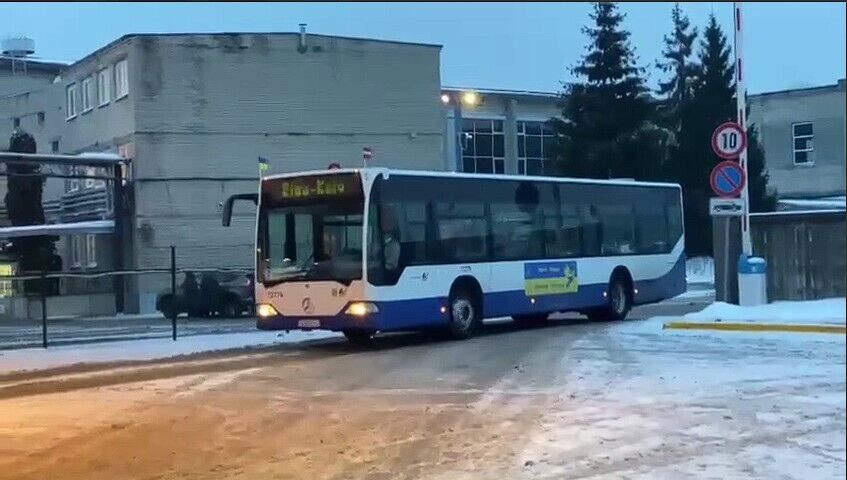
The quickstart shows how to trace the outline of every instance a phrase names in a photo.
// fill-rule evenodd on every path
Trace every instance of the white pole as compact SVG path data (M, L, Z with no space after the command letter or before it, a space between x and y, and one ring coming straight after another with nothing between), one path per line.
M746 133L746 102L744 84L742 47L743 43L743 31L742 2L733 2L734 14L734 41L736 84L737 110L737 123ZM746 145L739 155L739 163L747 180L741 193L742 205L741 229L742 235L742 250L744 255L752 256L752 244L749 227L749 179L747 161L747 150Z

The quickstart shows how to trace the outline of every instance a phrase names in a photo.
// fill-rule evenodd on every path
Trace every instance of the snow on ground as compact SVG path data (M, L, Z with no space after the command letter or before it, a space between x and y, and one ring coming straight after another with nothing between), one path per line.
M686 279L688 284L714 284L714 261L712 257L693 257L686 260Z
M714 299L715 293L715 289L695 289L691 290L688 290L672 299L677 301L681 300L687 300L710 299L708 298Z
M767 323L826 324L845 325L845 298L832 298L823 300L805 301L779 301L764 305L756 306L741 306L720 302L715 302L699 312L689 313L684 316L684 320L697 321L725 321Z
M34 348L0 351L0 375L18 371L42 370L81 364L152 360L199 353L241 348L269 346L278 344L293 343L337 336L338 334L323 331L282 333L276 332L255 331L242 333L201 335L179 338L175 341L168 339L149 339L51 347L47 349Z
M563 389L529 435L516 464L529 479L573 478L603 480L626 478L637 480L668 479L805 479L844 478L845 472L845 381L843 336L774 335L749 337L708 334L666 333L657 336L624 333L617 339L597 334L582 337L567 348L576 356L568 361L566 377L550 383Z

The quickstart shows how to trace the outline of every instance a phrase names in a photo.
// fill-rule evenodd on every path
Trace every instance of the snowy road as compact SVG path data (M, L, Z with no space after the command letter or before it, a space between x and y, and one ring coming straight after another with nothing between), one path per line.
M30 377L14 376L0 379L0 479L226 478L333 479L673 479L677 478L834 479L845 476L845 343L842 335L779 334L663 331L661 321L649 319L614 323L558 322L543 328L519 329L508 323L488 324L483 335L465 342L433 342L418 334L382 338L373 350L358 350L335 338L239 354L213 354L185 360ZM635 310L635 318L680 314L703 306L679 301Z

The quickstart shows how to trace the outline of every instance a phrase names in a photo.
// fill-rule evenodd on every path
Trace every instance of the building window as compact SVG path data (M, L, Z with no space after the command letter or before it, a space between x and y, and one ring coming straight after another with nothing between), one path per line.
M67 114L66 119L71 120L77 116L77 102L76 102L78 86L75 84L71 84L66 87L66 112Z
M57 140L51 142L51 153L58 153L59 151L59 141Z
M114 67L115 75L115 100L120 99L128 95L129 91L128 72L128 64L126 58L116 63Z
M92 234L87 234L85 238L85 245L86 257L87 261L86 263L87 267L97 267L97 257L96 240L96 236Z
M814 141L813 124L810 122L796 123L792 125L793 141L793 161L795 165L814 165L814 148L813 139Z
M548 164L554 153L556 137L554 129L548 122L534 121L518 121L517 126L518 154L518 173L524 175L544 175L550 172Z
M78 191L80 187L79 178L70 178L68 185L68 191L69 193ZM73 177L78 173L76 167L71 166L69 169L69 175Z
M14 117L13 120L13 128L15 128L15 129L20 127L20 118L18 117Z
M94 82L93 77L87 77L82 82L82 88L81 92L82 96L82 114L93 110Z
M462 139L463 171L471 173L505 173L505 156L503 120L462 119Z
M39 125L43 125L45 121L45 112L38 112L37 115L37 121Z
M71 238L71 261L72 267L78 268L82 266L82 260L84 253L83 246L82 237L78 235L72 235Z
M84 180L84 185L86 189L90 189L94 187L96 183L96 179L90 177L96 174L96 169L93 167L85 167L85 173L86 177Z
M108 104L111 99L111 68L106 68L98 71L98 105L102 107Z

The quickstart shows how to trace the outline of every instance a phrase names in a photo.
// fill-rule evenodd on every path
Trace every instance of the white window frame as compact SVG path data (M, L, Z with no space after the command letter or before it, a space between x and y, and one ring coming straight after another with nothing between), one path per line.
M82 267L82 258L83 254L82 243L82 237L78 235L72 235L71 238L71 263L73 268L78 268Z
M85 189L91 189L95 187L96 183L96 179L88 177L84 178L84 185ZM96 168L88 166L90 167L85 167L85 175L96 175Z
M815 150L814 147L814 123L810 121L806 121L802 122L796 122L792 123L792 162L794 166L814 166L815 162L814 155ZM797 135L795 131L796 126L809 125L812 127L812 134L808 135ZM795 142L800 139L812 139L812 144L811 148L797 149ZM807 155L807 162L797 162L797 153L803 153L804 151Z
M552 163L552 159L546 156L544 149L544 142L545 138L556 138L558 134L554 131L550 134L545 134L543 127L542 128L541 135L529 134L534 137L539 136L541 140L542 157L528 157L524 154L522 157L519 147L520 142L519 138L524 136L524 148L526 151L526 142L525 123L539 123L546 124L550 119L520 119L516 121L516 144L518 145L517 160L518 175L528 176L526 165L527 160L540 160L542 164L542 175L550 175ZM521 165L523 166L523 173L520 173Z
M124 59L114 63L115 94L115 100L119 100L129 95L128 60Z
M493 115L489 116L473 115L468 115L461 118L461 123L456 124L460 134L462 145L461 150L462 156L459 160L462 166L461 171L466 173L480 173L478 167L478 163L480 159L484 161L490 158L492 162L492 172L487 174L506 174L506 154L505 150L506 140L506 122L504 116ZM487 134L493 136L503 136L504 151L502 156L495 156L492 148L492 156L479 156L475 150L473 155L465 155L465 142L469 140L473 141L476 131L474 126L473 133L469 134L465 132L463 122L466 120L475 122L480 121L491 122L491 128L490 132L482 132L482 134ZM466 171L464 168L464 158L473 158L474 164L474 168L473 172ZM494 131L494 122L502 122L502 127L500 131ZM498 163L503 166L502 172L498 172L497 168Z
M81 91L82 114L92 111L94 108L93 104L94 84L94 76L90 76L82 80Z
M69 181L68 193L76 192L80 190L80 183L78 178L71 178ZM76 175L77 171L76 167L72 166L70 168L70 175Z
M66 120L71 120L77 117L77 92L79 88L77 84L71 82L66 88Z
M111 69L109 66L98 71L97 77L98 83L98 106L101 107L108 105L111 101L112 81Z
M87 234L85 237L86 266L91 268L92 267L97 267L98 264L97 259L97 254L96 235L92 234Z

